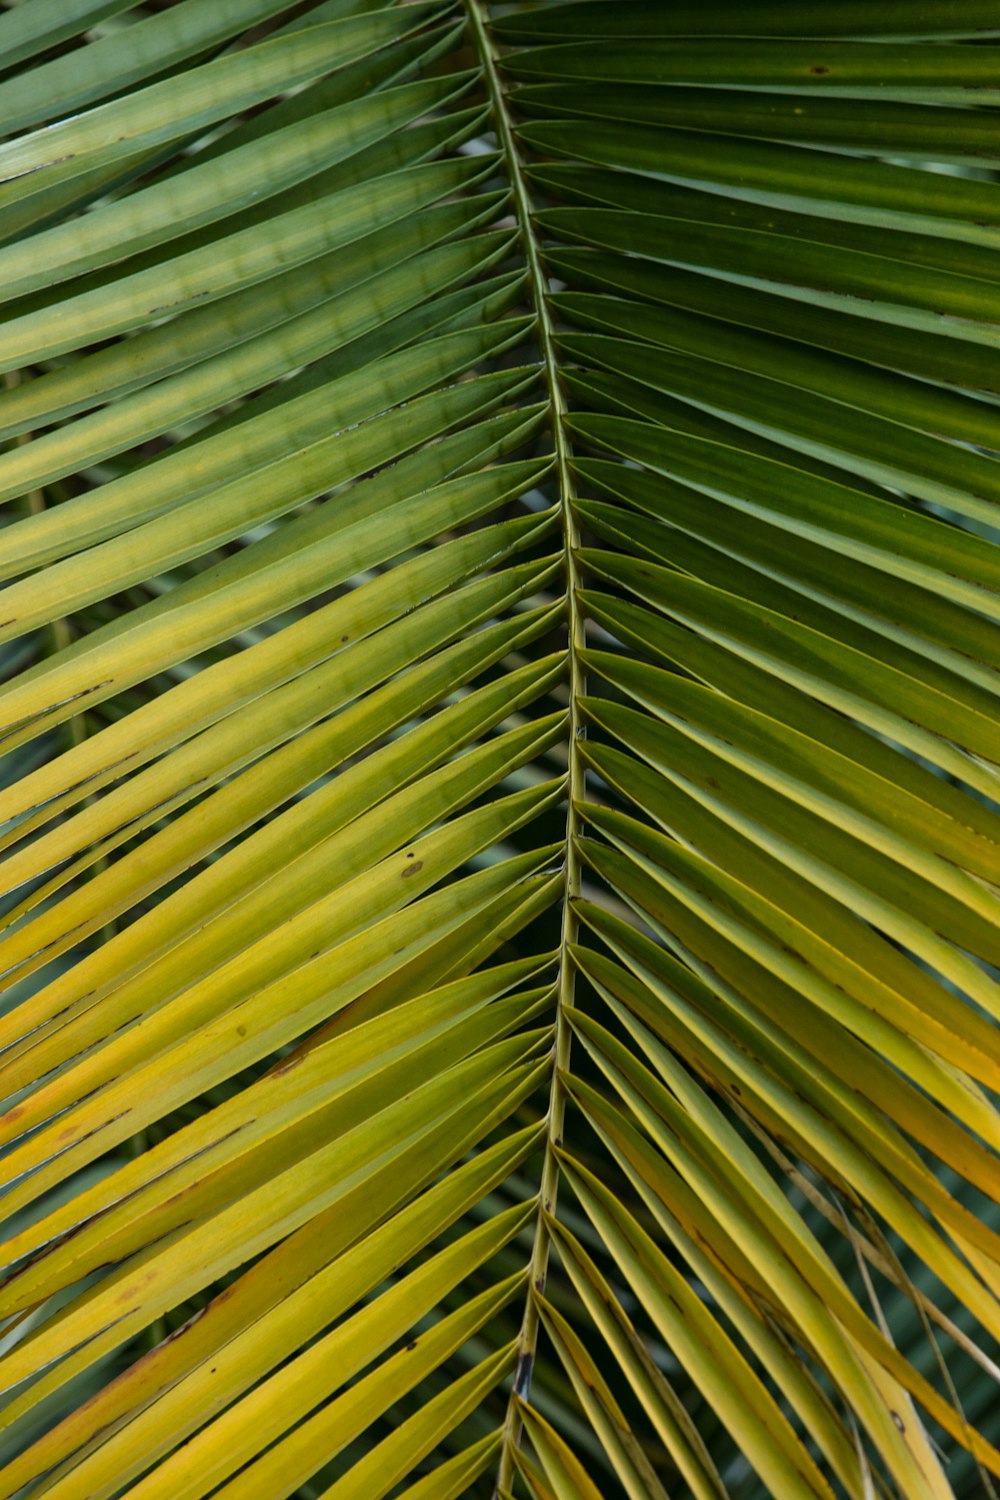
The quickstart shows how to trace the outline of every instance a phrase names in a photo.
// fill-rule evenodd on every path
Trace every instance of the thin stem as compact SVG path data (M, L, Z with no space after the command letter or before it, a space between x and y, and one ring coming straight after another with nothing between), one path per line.
M579 577L579 530L573 506L575 494L571 470L571 450L565 427L566 402L559 378L553 323L548 301L549 290L534 231L532 206L486 26L484 0L467 0L473 37L481 60L499 142L507 164L537 319L537 330L552 416L552 429L563 531L568 610L568 649L570 704L565 876L556 1000L554 1063L547 1121L547 1133L531 1262L530 1288L519 1338L519 1356L503 1434L497 1480L497 1495L510 1489L514 1475L513 1453L522 1430L516 1398L528 1399L538 1336L539 1320L536 1296L544 1290L550 1250L550 1236L544 1216L555 1212L559 1180L557 1149L562 1142L566 1095L561 1076L568 1070L571 1040L564 1007L572 1002L575 974L569 951L579 932L575 904L580 892L581 876L577 840L580 830L579 804L583 801L585 769L580 747L584 731L579 708L586 685L581 654L584 643L584 626L578 603Z

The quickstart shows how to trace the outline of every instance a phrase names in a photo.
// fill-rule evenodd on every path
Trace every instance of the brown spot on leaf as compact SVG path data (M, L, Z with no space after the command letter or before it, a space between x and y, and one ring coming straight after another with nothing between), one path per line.
M269 1070L267 1076L271 1078L282 1076L300 1065L304 1059L304 1053L297 1051L282 1059Z
M410 877L420 871L423 867L423 861L414 859L412 855L407 856L414 861L402 869L402 878Z

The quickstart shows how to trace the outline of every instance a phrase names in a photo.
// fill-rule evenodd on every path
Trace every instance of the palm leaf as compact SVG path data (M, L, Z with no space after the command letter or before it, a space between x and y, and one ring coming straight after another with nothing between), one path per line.
M996 14L983 0L738 5L237 0L31 0L0 15L0 281L2 293L0 620L0 838L5 874L0 960L10 996L0 1024L6 1273L0 1286L3 1498L590 1496L971 1498L999 1476L1000 1205L998 1078L998 475Z

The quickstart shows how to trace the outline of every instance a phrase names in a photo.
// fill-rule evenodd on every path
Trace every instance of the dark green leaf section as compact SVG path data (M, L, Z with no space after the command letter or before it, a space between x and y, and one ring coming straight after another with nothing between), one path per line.
M889 44L830 41L715 41L709 47L696 41L647 39L638 52L633 41L603 40L601 44L577 43L520 51L506 61L512 75L519 78L553 77L597 81L619 80L666 85L736 86L746 90L800 90L851 97L913 97L927 103L995 103L997 82L991 53L945 43L918 49Z
M662 37L726 38L773 37L783 40L810 37L887 38L898 39L996 36L1000 32L990 0L883 0L876 11L862 0L838 0L818 13L794 0L760 0L751 8L735 0L714 0L710 6L682 0L665 8L654 0L572 0L568 3L545 4L500 16L495 27L500 37L514 42L623 39L633 42Z
M734 89L658 88L653 84L588 83L526 84L514 94L518 105L533 114L558 118L574 117L632 122L736 138L746 137L831 148L853 153L883 152L894 157L932 157L942 162L987 166L1000 155L1000 125L991 110L939 107L931 113L919 104L891 103L879 98L846 100L772 92L756 93Z

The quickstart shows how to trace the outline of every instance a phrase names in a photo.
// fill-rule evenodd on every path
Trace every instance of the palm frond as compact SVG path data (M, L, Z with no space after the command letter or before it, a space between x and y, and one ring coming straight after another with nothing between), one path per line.
M1000 1478L1000 1119L998 1115L1000 679L997 18L985 0L706 3L288 0L33 0L0 14L0 372L0 501L0 840L5 1278L0 1285L1 1500L555 1497L973 1500Z

